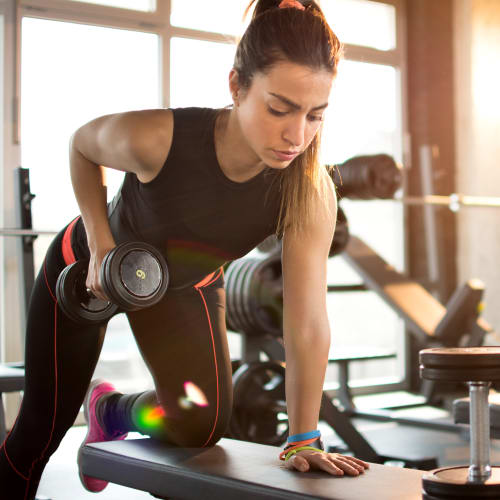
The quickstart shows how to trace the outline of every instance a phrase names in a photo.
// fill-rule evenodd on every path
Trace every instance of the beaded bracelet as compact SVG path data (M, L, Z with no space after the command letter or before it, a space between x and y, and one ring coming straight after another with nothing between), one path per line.
M320 451L324 451L323 443L319 437L310 439L294 443L290 443L286 445L283 451L279 455L280 460L286 460L286 456L293 450L306 449L303 447L308 447L307 449L312 449Z
M314 447L310 446L304 446L296 448L295 448L287 452L284 458L282 459L285 461L289 460L293 455L300 451L305 450L310 450L319 451L323 453L325 453L325 451L319 448Z

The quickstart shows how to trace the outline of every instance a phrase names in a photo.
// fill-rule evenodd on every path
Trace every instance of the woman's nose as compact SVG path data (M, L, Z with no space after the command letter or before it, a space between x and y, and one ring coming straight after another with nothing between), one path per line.
M291 144L294 148L298 148L303 145L304 141L305 131L305 122L301 117L300 119L296 119L290 122L284 132L283 136L286 141Z

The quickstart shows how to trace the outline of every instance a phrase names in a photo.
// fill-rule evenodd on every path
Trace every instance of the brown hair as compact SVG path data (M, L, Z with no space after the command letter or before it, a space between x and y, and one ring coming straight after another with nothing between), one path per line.
M306 66L316 70L327 70L335 77L342 52L342 47L338 39L329 26L319 6L312 0L304 0L300 2L306 9L290 8L279 8L280 0L252 0L246 10L245 16L255 2L252 19L237 47L233 68L238 72L239 84L243 89L249 89L255 73L265 73L278 62L287 61ZM327 206L327 188L330 181L326 168L319 163L319 154L321 127L308 148L285 169L278 176L282 192L281 204L277 230L277 235L282 235L285 228L297 231L309 217L314 200L318 200Z

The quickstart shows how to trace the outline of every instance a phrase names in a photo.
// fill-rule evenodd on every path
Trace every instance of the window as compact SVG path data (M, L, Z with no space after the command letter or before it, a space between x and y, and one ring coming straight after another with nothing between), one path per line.
M347 44L346 59L341 61L326 114L322 140L323 162L333 165L358 155L386 153L395 157L396 161L402 161L402 124L400 96L401 92L400 60L391 65L383 63L384 57L369 51L361 57L365 62L349 59L349 43L381 50L395 49L396 18L394 6L365 0L329 0L322 3L325 15L342 43ZM328 309L332 327L332 355L340 348L349 348L364 345L400 352L400 359L354 364L351 372L352 378L367 384L382 383L393 383L404 378L403 353L404 325L397 315L373 292L329 293ZM398 269L404 269L403 209L387 201L362 202L345 199L339 202L348 219L350 232L366 241L375 251ZM355 284L363 281L340 256L328 262L329 284Z
M375 48L384 51L396 49L396 8L392 5L366 0L326 0L320 4L332 28L343 43Z
M156 108L160 106L159 61L159 43L157 34L24 17L22 25L22 166L30 169L31 191L37 195L33 203L33 226L39 229L60 229L79 213L71 187L68 166L68 147L71 134L87 121L102 115L136 109ZM100 361L96 371L97 376L106 376L113 373L112 380L118 381L122 389L133 391L144 387L150 376L142 362L129 328L126 316L122 314L110 320ZM123 173L109 169L108 198L113 196L122 180ZM52 238L38 237L35 248L35 260L38 267Z
M193 106L224 107L232 103L228 85L228 78L235 54L235 45L181 38L173 38L171 42L170 101L172 107Z
M236 35L241 34L244 30L243 13L251 0L211 0L207 1L193 0L172 0L171 15L170 23L174 26L212 32Z
M87 3L105 6L134 10L148 12L152 12L156 10L156 0L69 0L71 1L83 3Z

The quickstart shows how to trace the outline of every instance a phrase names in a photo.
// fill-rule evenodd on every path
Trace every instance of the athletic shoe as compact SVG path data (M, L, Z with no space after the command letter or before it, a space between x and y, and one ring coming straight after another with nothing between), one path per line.
M115 388L112 384L101 379L95 379L90 385L84 403L84 415L88 426L86 436L79 449L78 453L79 475L81 481L85 489L91 492L100 492L108 485L108 481L90 477L83 474L81 470L80 462L81 454L85 445L89 443L122 440L126 438L128 434L118 434L112 435L108 434L103 426L99 422L96 413L96 402L104 395L113 392L117 392Z

